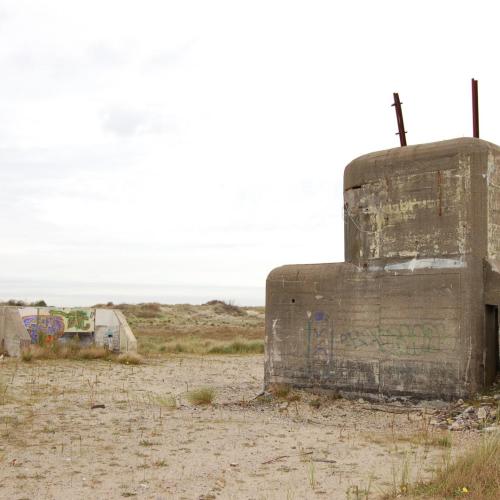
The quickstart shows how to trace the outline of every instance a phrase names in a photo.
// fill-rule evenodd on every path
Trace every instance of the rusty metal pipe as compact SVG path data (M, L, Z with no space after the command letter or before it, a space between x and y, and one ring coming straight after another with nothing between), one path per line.
M398 127L398 131L397 135L399 135L401 147L407 146L406 138L406 134L403 117L400 99L398 93L393 93L394 100L394 104L391 105L395 107Z
M478 93L478 81L473 78L472 81L472 104L473 126L473 137L479 138L479 116Z

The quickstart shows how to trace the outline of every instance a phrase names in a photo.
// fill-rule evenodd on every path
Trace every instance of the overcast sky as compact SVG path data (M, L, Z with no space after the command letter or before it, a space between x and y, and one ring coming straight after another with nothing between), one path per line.
M266 274L275 266L286 264L343 261L342 177L345 164L362 154L399 145L391 92L401 93L409 145L471 135L470 78L479 79L481 138L500 142L500 75L498 60L498 13L495 2L425 1L225 1L0 0L0 298L44 299L57 305L84 305L102 301L199 302L218 297L244 305L263 304Z

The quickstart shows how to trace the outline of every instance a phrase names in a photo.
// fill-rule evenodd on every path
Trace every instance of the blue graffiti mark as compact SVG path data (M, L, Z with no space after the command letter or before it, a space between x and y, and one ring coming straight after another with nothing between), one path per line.
M319 311L314 313L314 317L315 321L323 321L324 317L325 317L325 313L321 311Z

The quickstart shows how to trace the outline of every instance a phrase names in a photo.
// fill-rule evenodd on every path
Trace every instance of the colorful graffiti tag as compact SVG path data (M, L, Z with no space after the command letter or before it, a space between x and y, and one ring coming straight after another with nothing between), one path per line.
M28 314L22 317L24 325L30 336L33 343L38 343L43 340L44 342L49 343L62 336L67 332L75 333L82 332L93 332L95 325L95 311L90 309L30 309L26 311Z
M65 331L89 331L93 329L92 326L93 312L89 311L90 310L78 309L73 310L50 310L50 315L57 317L59 316L65 319Z
M64 334L64 322L62 318L58 316L38 315L31 315L23 317L24 325L30 336L32 343L38 343L42 336L46 342L51 342Z

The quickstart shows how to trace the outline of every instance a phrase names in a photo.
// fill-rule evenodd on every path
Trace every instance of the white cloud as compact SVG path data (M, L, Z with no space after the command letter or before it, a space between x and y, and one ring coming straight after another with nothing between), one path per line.
M0 290L0 296L44 297L83 303L98 296L160 297L198 300L208 289L239 301L262 302L265 277L272 267L285 263L334 261L343 259L342 176L344 166L357 155L398 145L391 92L400 91L410 144L470 134L470 77L480 79L481 136L494 140L498 134L497 114L499 73L494 63L496 43L495 9L485 2L438 2L423 1L413 6L390 1L319 2L293 1L221 2L50 1L5 0L0 13L0 163L0 221L2 229L0 281L12 283Z
M128 137L145 134L157 134L165 132L173 132L176 130L175 119L164 116L152 110L136 109L117 107L112 107L102 113L103 128L119 136Z

